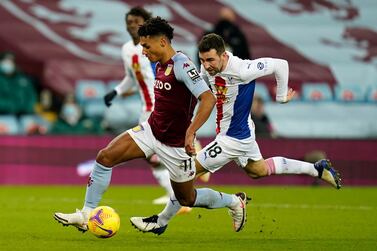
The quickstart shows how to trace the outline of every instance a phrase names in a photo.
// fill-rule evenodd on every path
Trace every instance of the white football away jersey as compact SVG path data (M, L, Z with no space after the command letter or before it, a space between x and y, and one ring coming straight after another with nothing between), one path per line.
M119 95L120 94L124 93L136 86L139 90L141 99L143 104L143 112L149 112L153 110L154 102L154 78L155 80L154 70L151 63L146 56L142 55L142 46L139 44L135 45L132 40L123 45L122 50L122 57L124 65L125 71L125 77L115 89Z
M267 58L261 58L254 60L243 60L233 55L229 52L225 52L229 55L229 60L224 70L214 76L210 76L203 66L201 66L201 75L210 86L217 99L216 108L217 112L216 117L216 130L217 134L229 136L240 140L248 138L251 136L255 137L253 133L254 131L250 113L255 87L255 79L274 73L277 81L277 93L276 100L280 102L285 102L288 90L288 74L289 70L287 61L281 59Z

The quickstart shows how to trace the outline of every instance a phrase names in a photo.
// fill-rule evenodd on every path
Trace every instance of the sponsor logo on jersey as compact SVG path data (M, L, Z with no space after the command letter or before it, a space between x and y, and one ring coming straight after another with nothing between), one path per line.
M171 64L169 64L166 69L164 74L165 76L169 76L173 68L173 65Z
M221 77L222 81L216 81L215 84L216 92L215 94L217 98L217 104L223 104L229 102L229 100L226 96L228 89L228 87L226 87L225 80L224 81ZM218 78L220 78L219 76Z
M154 83L154 87L161 90L164 89L168 91L172 89L172 86L169 82L165 82L165 83L160 80L156 79Z
M192 80L195 82L199 79L200 79L200 75L199 74L195 68L193 68L188 71L187 72L188 75L191 79Z
M183 69L184 69L190 66L190 64L188 63L184 63L183 65Z

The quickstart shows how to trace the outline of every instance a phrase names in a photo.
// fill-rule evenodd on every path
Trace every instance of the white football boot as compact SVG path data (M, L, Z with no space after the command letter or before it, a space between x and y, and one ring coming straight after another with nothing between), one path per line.
M155 234L160 235L165 232L166 229L168 225L162 226L158 224L158 216L156 215L154 215L150 217L131 217L130 220L131 224L137 229L140 231L145 232L150 232Z
M238 197L239 201L235 207L229 209L229 215L232 217L233 221L233 225L234 231L239 232L244 226L246 222L247 218L247 213L246 206L248 202L248 200L252 199L248 198L245 192L241 192L234 195Z
M88 227L87 225L89 216L89 212L76 209L76 213L66 214L58 212L54 213L54 219L56 220L64 226L68 226L70 225L76 227L79 231L84 232L88 231Z

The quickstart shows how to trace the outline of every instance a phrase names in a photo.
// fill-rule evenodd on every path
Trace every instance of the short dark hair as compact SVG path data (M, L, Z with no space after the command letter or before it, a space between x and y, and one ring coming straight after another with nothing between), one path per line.
M211 49L215 49L216 50L218 55L220 55L225 52L225 43L222 37L214 33L210 33L206 35L202 37L202 38L199 42L198 46L199 52L207 52L211 50Z
M145 36L143 37L150 36L163 35L167 37L170 41L173 39L173 32L174 30L167 21L158 16L157 17L149 19L139 28L138 33L139 36Z
M130 15L142 17L144 20L145 21L149 20L152 16L152 14L143 8L139 6L138 6L130 9L125 15L125 20L126 22L129 15Z

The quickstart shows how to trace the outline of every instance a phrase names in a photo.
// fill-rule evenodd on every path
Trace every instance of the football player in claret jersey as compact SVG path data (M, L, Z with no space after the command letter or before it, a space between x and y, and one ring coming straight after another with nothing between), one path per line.
M112 104L112 100L118 95L131 94L135 86L139 91L142 104L142 111L139 118L139 123L146 121L149 117L154 105L154 94L153 90L154 84L154 67L155 63L151 63L142 53L142 48L138 34L139 27L147 20L151 18L151 13L140 7L133 7L125 14L125 20L126 28L132 39L124 44L122 48L122 56L125 72L125 77L115 88L104 96L104 102L108 107ZM155 204L166 204L173 192L170 183L168 170L160 162L158 158L154 155L147 159L151 166L153 175L156 179L161 187L165 189L167 194L152 201ZM81 163L78 167L78 173L81 173L81 176L88 175L93 169L94 165L94 161Z
M199 43L199 56L201 63L201 76L210 86L217 99L216 107L217 115L216 121L217 125L216 130L217 134L216 139L198 152L195 162L197 176L207 172L214 172L218 170L230 161L235 161L246 173L250 178L258 178L271 175L288 174L304 174L320 178L340 190L341 185L340 175L331 165L330 161L323 159L314 164L282 157L274 157L264 160L260 152L258 145L255 140L254 125L250 117L250 112L255 86L255 79L272 74L276 76L277 88L276 101L282 103L290 102L294 95L294 91L288 88L288 78L289 70L287 61L281 59L267 58L261 58L254 60L243 60L226 51L223 39L219 36L212 33L203 37ZM158 215L165 220L165 225L174 216L175 212L179 210L180 206L169 201L163 212ZM146 232L140 226L140 230Z
M245 193L230 194L222 193L206 188L195 189L193 185L195 174L195 162L192 156L195 152L194 141L196 132L207 120L217 100L198 72L195 66L187 56L180 52L176 52L170 43L173 37L173 29L166 20L157 17L147 20L139 29L140 43L143 48L143 53L152 62L157 62L156 69L156 75L154 84L155 106L148 120L118 136L114 139L103 149L98 152L95 166L88 183L83 209L70 214L55 213L54 218L64 225L71 225L86 232L89 212L98 206L103 194L109 185L113 167L129 160L139 158L148 158L154 154L158 156L169 172L171 182L174 192L169 201L176 205L181 206L212 208L229 208L236 231L241 230L246 220L246 207L247 197ZM144 231L160 234L164 232L167 226L166 218L155 215L147 218L135 217L131 218L131 223ZM194 109L199 99L198 107L194 117Z

